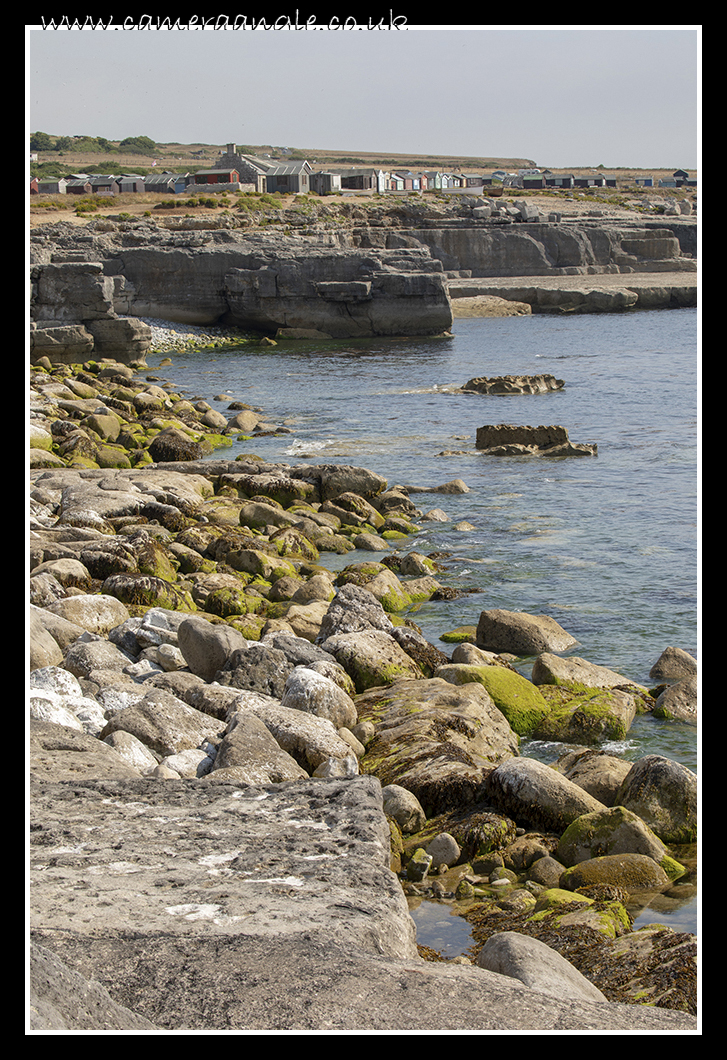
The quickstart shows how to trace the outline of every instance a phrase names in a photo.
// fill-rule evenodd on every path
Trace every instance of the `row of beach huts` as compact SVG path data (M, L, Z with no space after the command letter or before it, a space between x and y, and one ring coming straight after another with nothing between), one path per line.
M598 172L586 175L553 173L546 169L522 169L515 173L497 170L489 174L468 174L439 171L386 171L379 168L315 169L307 160L280 162L239 153L235 144L230 142L211 168L181 174L168 171L156 172L143 176L133 174L105 175L79 173L54 179L31 178L30 195L66 194L111 196L123 193L159 193L171 195L185 193L224 191L293 194L374 193L432 191L479 193L486 189L488 195L501 193L504 188L522 188L527 190L614 187L624 179ZM638 177L633 179L633 185L647 187L696 187L696 179L684 170L678 170L669 178Z

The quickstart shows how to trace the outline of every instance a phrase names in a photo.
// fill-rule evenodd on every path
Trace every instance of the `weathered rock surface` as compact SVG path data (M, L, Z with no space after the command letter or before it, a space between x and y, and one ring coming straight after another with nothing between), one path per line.
M631 768L631 763L615 756L606 754L595 748L588 749L577 748L561 755L555 765L565 776L606 806L613 806L617 793L623 781Z
M133 1031L139 1033L156 1029L152 1023L113 1001L105 988L70 969L49 950L39 945L31 945L29 966L29 1031Z
M621 806L584 814L570 825L561 836L555 855L565 866L572 866L588 859L612 854L631 853L644 854L660 864L667 855L666 847L637 815Z
M650 672L650 677L655 680L678 681L697 674L697 662L694 657L682 649L670 646L664 650Z
M681 679L667 688L658 696L654 710L656 716L677 720L696 725L698 721L698 679L696 674Z
M486 794L495 808L516 819L526 821L534 828L542 828L558 833L562 832L572 821L586 813L603 810L603 805L585 791L551 768L536 760L524 757L508 759L500 764L486 777Z
M678 237L674 230L658 224L647 227L581 222L577 223L534 223L465 225L443 228L411 229L411 234L428 246L446 270L455 272L466 270L476 277L517 277L580 274L580 278L590 273L590 286L599 287L592 274L691 270L695 265L694 260L683 255ZM492 287L487 292L497 295L499 289ZM474 293L485 292L479 285ZM527 296L515 300L529 302Z
M84 261L49 263L31 266L32 310L31 345L31 362L46 356L54 362L77 363L91 356L108 357L128 363L142 363L151 344L151 328L141 321L122 319L114 309L114 279L104 273L103 265L97 261Z
M120 326L131 327L122 317L154 317L193 324L222 323L272 334L303 329L334 337L385 335L434 335L444 333L452 323L452 311L441 265L421 243L394 250L362 250L277 234L266 237L225 232L221 240L211 232L192 241L161 230L149 235L147 245L130 246L109 236L85 241L88 262L33 265L33 318L37 323L92 324L100 317L113 324L114 334L95 337L116 355ZM45 232L47 242L55 238L67 245L75 238L71 231ZM46 343L42 351L58 356L58 349Z
M544 652L533 662L532 681L538 685L546 684L563 685L572 683L593 688L614 688L634 685L627 678L613 670L594 664L575 656L561 657L549 652Z
M319 532L348 541L364 525L369 533L412 533L415 509L406 492L365 469L334 465L287 467L252 461L176 461L165 466L116 469L65 467L32 472L30 763L34 795L42 791L31 827L35 895L40 894L34 928L42 944L61 953L86 980L101 978L113 999L164 1029L319 1028L404 1022L374 995L385 980L420 1001L416 1022L451 1025L450 968L423 966L411 949L411 927L398 922L402 893L385 873L383 894L359 867L358 835L365 831L364 858L375 848L372 873L411 861L409 841L425 846L418 886L432 887L427 870L475 856L478 874L491 856L495 891L556 849L555 834L516 835L516 820L482 802L494 765L517 756L517 737L484 688L425 679L439 667L517 676L516 696L542 692L507 667L507 660L478 648L454 665L394 610L430 593L427 557L410 550L398 563L401 582L385 564L357 564L345 570L338 587L317 568ZM163 391L130 392L131 373L109 362L96 373L63 371L45 386L64 402L71 420L53 419L49 437L112 437L120 422L87 394L101 377L114 380L139 416L168 414ZM403 806L367 801L387 770L442 812L428 821L413 790ZM272 513L294 507L297 523L253 531L239 520L243 506L261 501ZM119 578L176 588L170 602L118 599ZM503 1009L516 1024L543 1020L536 1004ZM467 995L485 988L489 973L471 967L460 982ZM263 913L238 898L262 886L271 902ZM544 786L538 797L518 804L518 829L527 823L533 802L550 803ZM533 896L521 885L503 898L514 909ZM454 863L451 877L472 891L468 867ZM483 998L478 1011L456 1015L458 1028L491 1009ZM295 905L313 879L315 911ZM357 698L354 677L379 686ZM242 554L256 555L262 569L245 570ZM351 785L342 818L338 784ZM329 650L341 637L347 642L337 659ZM239 1005L242 980L253 1008ZM634 1012L628 1026L640 1026L645 1016ZM310 797L298 798L299 786L311 784ZM421 832L402 840L404 824ZM251 807L261 833L248 823Z
M635 762L617 792L616 803L637 813L665 843L690 843L696 840L697 820L698 786L696 775L685 766L659 755L648 755Z

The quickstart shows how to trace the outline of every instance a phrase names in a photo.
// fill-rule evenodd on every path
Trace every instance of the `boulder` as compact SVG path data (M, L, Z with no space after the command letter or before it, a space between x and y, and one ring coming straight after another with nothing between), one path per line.
M520 736L530 735L537 730L544 717L549 713L550 708L534 684L515 671L499 665L475 665L464 663L449 663L439 667L435 672L435 676L457 685L473 682L481 683L505 717L513 730Z
M28 596L31 606L43 609L67 596L66 590L51 572L47 571L38 574L32 573L30 579Z
M666 844L690 843L696 841L697 827L698 784L696 774L679 763L658 755L648 755L635 762L616 793L616 803L636 813L657 835Z
M229 779L234 776L235 783L244 783L253 785L277 783L306 778L308 775L292 756L282 749L262 720L254 714L238 711L232 715L224 737L220 743L214 763L213 780Z
M697 662L694 657L682 649L670 646L664 650L652 668L649 675L653 680L662 681L678 681L697 674Z
M698 724L698 679L696 674L682 678L659 694L654 709L654 716L675 720L694 725Z
M229 718L230 729L235 726L238 715L251 714L263 722L280 748L293 758L309 774L332 759L348 760L352 755L351 746L338 735L332 723L327 719L285 706L277 699L255 692L242 692Z
M30 358L32 364L36 364L44 357L49 358L51 362L72 363L84 363L94 352L94 338L88 329L81 324L50 324L44 326L34 325L30 331Z
M456 864L461 855L461 850L455 838L449 833L445 832L441 832L426 846L426 853L432 858L432 863L436 868L443 865L448 868Z
M622 740L630 729L637 712L637 700L632 694L618 689L603 689L599 688L575 691L567 686L541 685L542 694L549 707L549 712L539 719L533 733L538 739L580 744L594 744L604 740Z
M410 606L413 599L394 571L385 565L371 561L366 563L349 565L339 574L336 580L337 586L344 586L351 583L364 588L380 602L385 612L390 613L401 611Z
M560 878L566 866L553 857L546 855L532 862L527 871L527 879L545 888L553 888L559 885Z
M520 822L525 822L534 828L540 828L560 834L577 818L586 813L603 810L603 805L585 791L550 767L536 760L519 756L502 762L486 777L485 787L487 795L494 808Z
M496 377L478 377L470 379L461 389L465 392L474 392L484 394L506 395L513 394L539 394L562 389L565 385L563 380L556 379L552 374L541 374L532 376L516 375L508 375Z
M66 704L62 702L61 697L49 691L43 691L35 692L31 691L29 698L29 715L31 719L50 723L79 731L85 731L83 726Z
M110 595L102 594L82 594L71 596L50 605L47 609L50 613L64 619L88 632L103 636L130 617L128 609L121 601Z
M148 775L158 766L158 758L144 743L131 733L121 729L112 732L104 738L104 743L113 748L120 757L133 769L140 775Z
M378 777L383 785L396 784L414 793L429 817L461 805L473 803L482 793L486 773L493 765L518 753L517 737L482 686L473 683L458 687L436 678L415 680L402 678L384 687L374 688L355 699L361 721L370 720L375 724L375 736L368 744L361 768Z
M153 752L163 757L176 754L189 748L199 748L206 740L215 740L219 734L220 724L216 719L189 706L162 689L151 689L139 703L130 706L112 716L100 734L102 742L112 733L121 730L132 734Z
M31 608L28 621L29 661L29 667L31 671L49 666L56 666L63 662L64 652L47 628L37 613Z
M148 451L151 458L155 463L162 463L188 461L201 459L203 453L202 446L183 430L175 427L168 427L159 432L148 447Z
M56 783L67 781L76 782L85 779L121 779L138 778L139 771L127 762L116 750L99 739L82 731L37 719L31 719L29 726L29 766L31 778Z
M614 805L617 793L632 765L629 761L606 754L597 749L579 749L564 753L557 761L556 768L569 779L606 806Z
M509 424L487 425L478 428L476 438L476 448L484 450L506 445L518 445L540 449L545 449L550 447L567 443L569 439L567 429L562 426L520 426Z
M269 645L257 642L253 642L234 650L223 668L217 672L215 679L219 684L256 692L279 699L283 696L288 676L294 668L283 652Z
M370 688L387 685L398 678L420 678L424 676L417 662L406 653L389 634L381 630L367 629L359 632L341 633L328 637L321 645L325 651L331 654L352 679L357 692L362 692Z
M433 645L429 643L423 635L417 629L406 625L394 627L390 633L397 643L419 666L424 676L429 677L435 676L437 669L449 662L446 655Z
M178 631L178 645L191 671L206 681L212 681L218 671L224 669L233 654L236 650L247 646L247 642L241 634L230 626L222 623L214 623L197 616L185 619L180 625Z
M304 605L292 602L285 612L284 621L291 629L295 635L299 636L314 644L319 637L322 620L326 614L328 603L324 600L310 602Z
M389 784L382 787L383 807L384 813L395 820L401 830L405 834L418 832L426 821L426 816L422 807L415 795L407 789L397 784Z
M490 455L525 455L532 454L541 456L597 455L597 446L592 443L575 443L570 441L566 428L559 426L540 426L536 427L502 424L498 425L486 425L477 429L476 440L476 448Z
M516 932L504 931L490 937L479 952L476 963L478 967L519 980L529 989L563 999L607 1003L607 997L560 954L538 939L529 937Z
M561 657L545 651L535 659L532 672L532 680L536 685L549 684L559 685L573 683L591 688L611 688L634 684L620 674L605 667L596 665L576 656Z
M665 845L637 815L621 805L583 815L570 824L561 837L555 855L565 866L572 866L590 858L613 854L630 853L645 854L660 864L668 854Z
M336 729L346 728L350 729L357 724L357 716L356 707L351 697L329 678L304 666L297 666L287 677L281 701L284 706L304 711L330 720Z
M477 627L476 643L479 647L496 652L508 652L519 656L539 655L544 652L563 652L577 644L576 639L564 630L550 615L535 615L498 609L481 612Z
M87 677L95 670L110 670L122 672L132 663L133 659L108 640L99 638L91 640L87 640L81 637L67 650L63 662L63 666L77 677Z
M668 885L669 879L663 868L650 856L638 853L623 853L595 857L581 862L567 869L561 877L560 887L574 891L580 888L605 884L621 888L629 892L644 890L661 890Z
M345 634L368 630L377 630L389 632L393 629L392 622L375 596L367 589L352 583L348 583L338 587L334 598L331 602L321 623L318 641L323 642L336 634Z

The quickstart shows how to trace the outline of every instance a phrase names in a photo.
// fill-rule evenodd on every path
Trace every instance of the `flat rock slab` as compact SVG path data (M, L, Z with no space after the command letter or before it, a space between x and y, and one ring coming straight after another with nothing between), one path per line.
M389 867L389 830L383 815L380 783L371 777L345 781L314 780L259 787L182 780L94 781L61 784L33 782L31 788L31 923L35 927L79 934L136 932L177 936L226 936L234 933L263 937L308 931L374 952L400 956L415 956L414 928L399 884Z

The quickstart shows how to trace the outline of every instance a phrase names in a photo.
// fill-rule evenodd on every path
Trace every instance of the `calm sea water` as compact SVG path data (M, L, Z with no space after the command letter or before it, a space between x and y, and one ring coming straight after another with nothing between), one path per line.
M176 354L158 373L185 392L224 410L229 402L213 400L220 393L262 408L271 421L288 425L292 434L241 442L212 455L232 458L244 451L283 463L359 463L404 486L437 486L458 477L470 488L462 495L412 495L420 509L443 508L452 522L429 524L405 549L452 553L439 580L453 586L480 590L455 601L423 604L413 617L431 642L456 626L476 624L481 610L499 608L551 615L579 641L574 654L649 686L649 671L665 647L673 645L698 655L698 315L695 309L628 314L455 320L450 338L349 340ZM478 426L503 423L562 424L573 442L598 443L598 456L561 458L488 457L474 449ZM654 752L697 770L697 729L647 717L637 720L625 741L609 749L632 760ZM566 382L563 390L543 395L493 397L455 392L471 377L549 372ZM524 743L521 752L552 762L563 747ZM331 568L378 557L370 552L324 558ZM462 533L451 526L464 519L475 528ZM532 660L522 660L521 671L529 677Z

